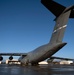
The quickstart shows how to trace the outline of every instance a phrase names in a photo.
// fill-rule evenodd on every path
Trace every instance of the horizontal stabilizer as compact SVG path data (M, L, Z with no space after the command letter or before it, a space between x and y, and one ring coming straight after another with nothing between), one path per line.
M41 0L41 3L50 11L57 17L66 9L66 7L52 0ZM72 9L71 8L71 12L69 17L72 18L74 18L74 10Z
M51 0L41 0L41 3L50 11L57 17L64 11L66 7L63 6Z
M71 12L69 18L74 18L74 5L71 6L66 8L65 11L66 12L70 10L71 10Z

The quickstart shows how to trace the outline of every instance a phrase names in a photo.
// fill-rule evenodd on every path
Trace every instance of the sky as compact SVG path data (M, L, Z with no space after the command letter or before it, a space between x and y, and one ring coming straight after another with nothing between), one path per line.
M51 37L52 32L55 24L55 21L53 21L55 17L50 11L41 4L41 0L0 0L0 53L26 53L31 51L42 45L43 45L49 42ZM53 55L56 56L61 57L74 58L74 19L69 19L67 28L66 29L65 36L64 34L63 42L66 42L69 43L55 54ZM72 5L74 4L74 0L54 0L57 2L67 7L68 6Z

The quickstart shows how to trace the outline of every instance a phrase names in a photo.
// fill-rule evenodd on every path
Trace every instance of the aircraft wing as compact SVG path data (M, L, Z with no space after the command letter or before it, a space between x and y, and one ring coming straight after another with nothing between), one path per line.
M0 56L27 56L27 53L0 53Z
M67 58L57 57L53 56L49 58L52 59L56 59L67 60L74 60L74 59Z

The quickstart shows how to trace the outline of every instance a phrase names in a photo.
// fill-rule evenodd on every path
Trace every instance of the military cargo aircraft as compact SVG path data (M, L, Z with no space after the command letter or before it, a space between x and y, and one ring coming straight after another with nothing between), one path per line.
M44 60L50 57L58 51L68 43L62 41L66 27L67 27L67 23L69 18L74 18L74 12L73 8L74 10L74 5L70 6L71 7L66 7L52 0L41 0L41 2L47 9L53 13L56 17L54 20L56 23L54 27L50 41L51 42L49 42L46 44L41 46L30 52L26 53L0 53L0 60L2 60L4 55L10 56L9 59L12 60L13 58L13 56L19 56L21 57L17 60L21 62L21 64L25 64L26 65L30 64L33 65L37 65L38 63L39 62Z

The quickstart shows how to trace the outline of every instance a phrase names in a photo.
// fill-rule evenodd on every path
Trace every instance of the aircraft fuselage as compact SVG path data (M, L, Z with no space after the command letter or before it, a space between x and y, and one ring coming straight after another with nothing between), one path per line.
M53 45L47 44L39 47L33 51L32 51L27 54L28 55L23 58L19 59L20 60L22 64L31 63L31 64L34 63L34 64L44 60L50 57L60 49L68 43L57 43L59 44L54 45L56 44Z

